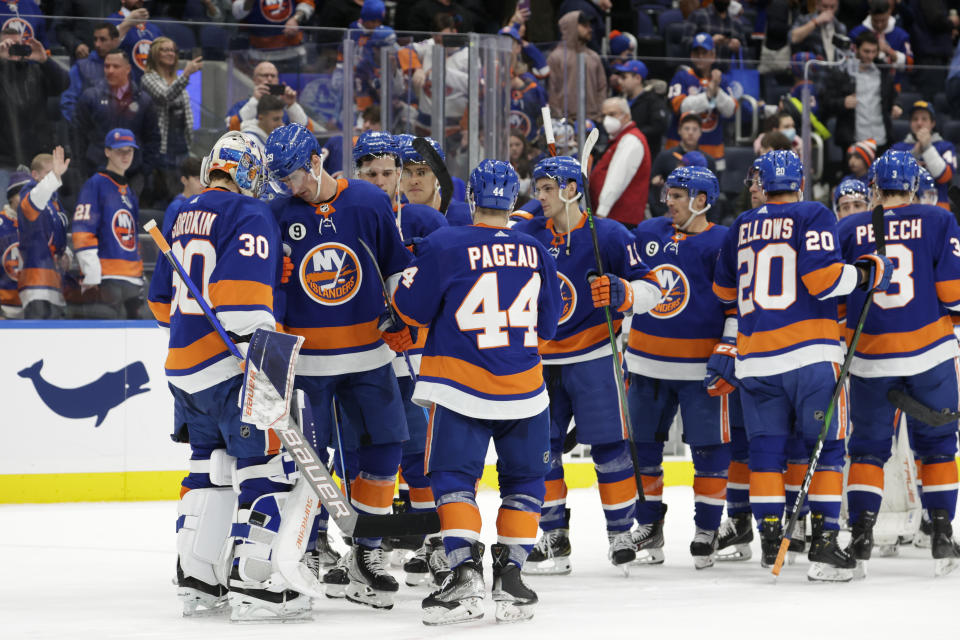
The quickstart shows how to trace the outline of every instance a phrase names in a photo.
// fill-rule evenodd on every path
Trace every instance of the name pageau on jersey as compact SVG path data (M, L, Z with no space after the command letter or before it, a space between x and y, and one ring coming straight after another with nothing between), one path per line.
M357 239L362 239L376 256L380 270L391 289L413 257L402 242L389 198L381 189L365 181L339 179L335 196L327 202L314 205L296 197L288 199L282 209L280 224L284 244L290 247L294 270L293 276L282 289L286 295L284 331L305 337L296 372L301 375L329 376L374 369L392 361L395 353L383 342L378 328L380 316L386 308L382 287L370 256Z
M913 204L886 209L884 216L884 231L886 235L886 254L895 265L889 290L873 295L873 308L868 315L849 370L852 374L863 377L906 376L918 374L960 354L948 310L960 311L960 230L953 216L937 206ZM843 219L837 226L843 255L850 262L865 254L874 252L876 247L870 212L862 212ZM847 296L847 313L854 318L858 315L866 296L864 290L856 289ZM852 337L853 330L848 325L847 336Z
M277 224L268 207L256 199L220 189L209 188L185 202L164 234L173 252L198 288L226 331L239 336L248 336L258 328L275 330L277 326L274 317L274 289L279 284L282 254ZM161 255L152 279L148 298L149 305L159 324L170 329L169 351L165 366L169 383L191 394L241 374L237 364L203 313L199 304L166 260Z
M634 315L631 323L626 360L630 372L653 378L676 380L702 380L706 374L706 365L724 331L725 318L735 316L736 310L731 303L722 303L712 291L717 258L728 231L727 227L711 224L699 233L689 235L677 230L668 218L658 217L641 223L633 231L642 258L649 267L662 295L662 301L647 313Z
M581 213L581 218L569 234L557 234L552 220L541 216L515 224L514 230L531 235L545 246L555 261L559 279L562 305L557 332L553 339L540 341L540 353L545 364L552 365L586 361L610 356L609 336L604 310L593 306L587 274L596 271L596 262L590 229L586 226L587 218ZM604 269L629 281L645 280L654 283L648 276L649 270L639 257L633 235L617 221L596 217L595 223ZM612 310L615 330L619 331L623 320L623 313Z
M769 203L741 214L729 230L721 248L714 277L713 291L722 302L737 302L738 322L736 376L741 377L776 375L818 362L842 362L843 356L838 319L838 302L835 297L849 293L857 285L857 268L842 261L836 234L836 215L818 202L793 203Z
M126 280L136 284L142 284L143 265L139 250L138 231L138 221L139 207L136 195L128 185L121 185L104 172L98 172L85 183L78 198L72 224L74 249L86 275L89 262L84 258L84 253L91 253L98 258L102 277Z
M433 402L468 417L505 420L527 418L541 413L549 405L538 347L539 340L554 338L562 305L555 263L543 245L529 235L506 228L475 225L439 229L420 245L414 264L404 271L393 300L406 323L430 328L412 401L428 408Z

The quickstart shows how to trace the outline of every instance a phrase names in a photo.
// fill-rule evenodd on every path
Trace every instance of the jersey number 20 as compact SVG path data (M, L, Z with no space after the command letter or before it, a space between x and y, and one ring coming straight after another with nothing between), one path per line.
M506 311L501 310L498 283L498 276L496 272L486 272L479 277L455 313L455 318L461 331L481 331L477 336L478 348L483 349L509 346L509 333L504 330L508 327L518 328L522 327L528 329L524 334L524 347L538 347L536 327L537 323L537 302L541 284L540 275L535 272L521 289Z

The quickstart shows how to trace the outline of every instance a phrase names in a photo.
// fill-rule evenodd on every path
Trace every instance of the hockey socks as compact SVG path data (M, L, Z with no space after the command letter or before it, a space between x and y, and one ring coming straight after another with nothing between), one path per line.
M780 436L754 436L749 442L750 478L750 491L749 498L752 511L759 530L763 533L763 523L766 518L774 519L779 524L783 516L785 501L785 487L783 470L786 464L786 454L787 438Z
M540 522L540 528L545 532L567 527L566 510L567 487L565 483L562 464L552 466L545 479L545 494Z
M597 475L600 495L608 532L622 532L629 531L634 521L637 499L636 484L628 445L625 440L613 443L592 445L591 451Z
M698 528L708 531L715 531L719 529L726 501L727 479L728 468L730 464L730 447L727 443L713 446L691 447L695 473L693 488L695 499L695 523Z
M662 519L663 469L662 470L663 443L635 442L636 446L645 499L643 503L637 504L636 513L636 519L639 525L650 525Z
M844 440L827 440L823 445L821 455L810 485L808 497L810 512L824 516L822 528L825 532L839 530L839 519L843 487L843 470L845 450ZM814 444L810 443L811 449Z
M359 465L359 472L351 484L350 501L360 513L383 515L391 513L397 473L401 456L401 443L361 446L358 451ZM355 543L369 547L380 547L380 538L358 538Z
M935 510L945 510L949 516L948 521L952 521L955 516L958 491L958 470L954 455L948 456L925 456L922 472L923 476L923 484L922 504L929 514Z

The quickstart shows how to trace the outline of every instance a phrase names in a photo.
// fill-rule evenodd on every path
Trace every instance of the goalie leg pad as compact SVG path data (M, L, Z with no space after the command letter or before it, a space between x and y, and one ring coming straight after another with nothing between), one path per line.
M770 516L781 519L784 511L785 497L784 474L787 458L787 436L778 436L756 435L749 440L750 480L750 505L759 530L765 517Z
M222 587L226 585L226 577L219 564L227 547L233 542L228 539L236 507L236 496L231 488L201 488L185 491L178 504L177 547L179 568L178 583L178 594L184 602L184 615L194 615L199 609L216 610L226 605L225 593Z
M695 514L694 518L696 526L706 530L715 531L719 529L725 503L726 503L727 475L731 457L731 450L729 444L719 444L712 446L691 447L695 473L693 486L695 499Z
M606 523L607 531L616 533L629 531L636 516L637 499L636 484L629 448L625 439L614 443L592 445L591 452L598 479L598 487Z
M663 442L637 442L636 447L645 501L636 505L636 519L639 525L649 525L662 519L663 470L662 466L663 454Z

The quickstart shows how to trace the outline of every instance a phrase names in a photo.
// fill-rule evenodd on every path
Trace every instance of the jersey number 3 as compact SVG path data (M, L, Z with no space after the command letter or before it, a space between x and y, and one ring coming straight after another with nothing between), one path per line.
M505 328L527 328L523 338L525 347L538 347L536 327L537 323L537 302L541 284L540 275L535 272L521 289L506 311L501 310L499 295L498 276L496 272L486 272L479 277L455 313L455 318L461 331L481 331L477 336L478 348L483 349L509 346L509 334Z

